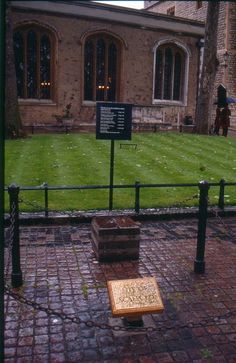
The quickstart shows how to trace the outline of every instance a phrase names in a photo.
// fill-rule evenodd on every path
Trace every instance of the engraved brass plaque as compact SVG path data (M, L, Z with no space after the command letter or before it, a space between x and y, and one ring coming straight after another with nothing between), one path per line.
M108 286L108 291L111 305L112 313L114 317L126 316L133 316L145 314L155 313L159 313L163 312L164 308L157 283L155 277L143 277L145 278L132 279L116 280L107 282Z

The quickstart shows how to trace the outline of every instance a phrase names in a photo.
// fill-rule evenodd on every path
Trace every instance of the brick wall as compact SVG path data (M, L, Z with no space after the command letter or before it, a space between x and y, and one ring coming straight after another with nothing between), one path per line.
M44 124L46 123L51 124L56 123L55 114L60 114L68 101L73 97L72 107L71 111L75 115L76 123L95 123L95 105L88 105L83 102L83 49L81 40L86 33L92 30L106 30L118 35L126 43L127 47L124 47L121 62L122 75L121 78L121 102L128 102L142 106L152 106L153 68L153 47L159 39L171 36L185 44L191 51L190 61L188 95L188 102L186 107L164 107L165 122L172 120L177 123L178 118L183 119L186 114L191 114L194 118L197 81L198 55L198 50L195 37L179 35L160 31L142 29L105 21L88 20L67 16L64 17L53 14L24 12L18 11L13 13L14 26L24 21L36 21L42 24L48 24L58 32L58 44L56 54L56 92L54 101L50 104L46 104L34 102L34 104L23 102L20 105L20 110L24 124Z
M144 8L146 8L155 4L157 1L155 1L145 0L144 3Z
M196 6L197 2L195 1L161 1L157 3L152 2L154 3L150 9L147 9L150 11L160 13L167 14L167 10L171 7L175 6L175 16L187 18L201 21L205 21L207 8L207 1L203 1L202 3L202 7L198 9L197 8Z

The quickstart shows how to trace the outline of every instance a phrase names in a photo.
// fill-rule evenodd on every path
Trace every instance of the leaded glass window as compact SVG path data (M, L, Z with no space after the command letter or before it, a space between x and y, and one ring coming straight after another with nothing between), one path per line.
M24 55L23 38L22 34L20 32L16 32L14 35L14 41L15 59L15 63L17 78L17 91L18 97L23 98L24 88Z
M96 100L99 101L103 101L105 96L105 86L106 88L105 81L106 83L105 76L105 56L106 58L105 51L105 44L104 40L101 38L97 40L96 45Z
M84 98L87 100L92 100L93 98L93 81L94 73L93 69L94 69L93 63L94 55L94 45L92 41L88 41L86 44L85 49L85 57L84 76Z
M26 59L27 69L27 98L37 98L37 65L36 61L37 53L37 42L36 33L33 31L29 31L27 35L27 55Z
M156 51L155 66L154 93L154 100L168 100L181 101L183 97L184 71L184 52L180 48L173 44L165 44L158 47Z
M180 93L181 75L181 55L178 51L175 55L174 72L174 76L173 93L173 99L175 100L179 100L180 98Z
M107 97L108 101L112 101L116 99L116 94L117 74L117 48L115 44L113 43L112 42L109 46L108 53L108 71L107 90Z
M117 101L118 95L118 83L119 79L118 74L118 66L119 46L118 42L106 34L97 34L92 36L91 36L86 40L84 50L84 100L95 101Z
M50 98L50 94L51 74L51 69L50 65L51 59L51 45L49 37L47 35L43 35L41 38L40 43L40 98L44 99L48 99Z
M39 27L23 27L15 31L13 40L14 42L15 66L16 67L17 89L18 97L25 99L52 99L53 95L53 81L52 77L53 51L53 39L50 33L44 29Z
M169 48L168 47L165 51L164 73L164 99L171 99L171 95L172 85L171 86L172 75L173 67L172 69L173 61L173 57L172 50Z

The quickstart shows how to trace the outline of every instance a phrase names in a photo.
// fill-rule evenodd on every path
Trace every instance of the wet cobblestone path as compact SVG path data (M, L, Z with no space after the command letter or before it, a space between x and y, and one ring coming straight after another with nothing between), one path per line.
M90 224L55 226L20 227L21 261L24 284L18 292L27 299L71 317L78 317L82 320L108 324L112 319L106 283L109 280L154 276L158 283L165 308L164 314L154 314L149 316L157 329L153 331L145 331L135 335L129 332L117 332L105 327L101 328L72 322L21 303L6 294L5 299L6 320L5 331L5 360L9 363L56 363L89 362L130 363L215 362L236 363L236 220L232 217L224 219L224 225L214 218L208 220L205 257L206 271L203 275L194 275L193 268L196 252L197 230L197 219L189 219L177 221L141 222L140 258L136 261L130 261L107 263L98 263L93 252L91 243ZM9 230L6 228L6 244L9 239ZM6 247L6 259L9 251Z

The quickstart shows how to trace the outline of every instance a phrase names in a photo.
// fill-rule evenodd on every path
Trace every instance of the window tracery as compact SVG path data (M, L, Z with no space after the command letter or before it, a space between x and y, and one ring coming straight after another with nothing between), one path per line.
M119 71L118 64L120 49L120 44L113 37L106 34L95 34L88 37L85 42L84 51L84 100L91 101L117 101L118 97L119 79Z
M174 43L165 43L160 45L156 48L155 55L154 80L154 100L165 101L177 101L182 102L184 97L185 75L185 71L186 57L184 51Z
M47 100L53 98L53 60L54 50L53 52L54 42L53 37L48 30L38 26L30 25L17 28L14 34L13 38L16 72L18 97L24 99L43 99Z

